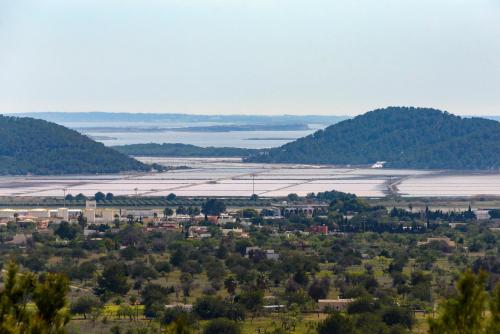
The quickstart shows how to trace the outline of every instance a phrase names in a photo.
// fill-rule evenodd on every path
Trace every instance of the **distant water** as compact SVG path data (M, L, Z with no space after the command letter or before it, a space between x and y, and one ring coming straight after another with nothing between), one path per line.
M190 144L205 147L209 146L220 147L255 148L267 148L280 146L295 139L311 134L315 130L308 130L304 131L245 131L223 132L177 132L173 131L163 132L106 133L101 132L97 133L91 132L85 133L108 146L144 143L177 143ZM258 140L255 138L264 138ZM104 138L99 136L107 136Z
M288 131L243 131L221 132L180 132L176 131L154 132L101 132L103 131L95 132L90 131L83 133L108 146L147 143L180 143L206 147L210 146L217 147L260 148L267 148L280 146L295 139L306 136L325 126L324 124L309 124L310 130ZM155 123L145 122L141 123L121 122L101 122L97 124L94 122L70 122L61 124L71 128L98 127L134 127L138 128L143 127L173 127L204 126L217 125L216 123L198 122L196 124L176 123Z

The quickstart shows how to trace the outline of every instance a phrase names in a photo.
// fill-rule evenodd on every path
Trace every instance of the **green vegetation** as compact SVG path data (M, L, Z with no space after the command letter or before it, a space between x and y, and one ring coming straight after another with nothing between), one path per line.
M67 317L69 322L56 322L59 329L71 332L134 333L194 333L277 334L368 333L391 334L414 333L497 333L499 324L500 286L500 236L495 230L496 220L478 220L472 209L452 211L409 205L388 208L377 203L370 203L352 194L330 191L308 195L306 199L290 193L290 206L309 205L314 207L312 214L288 212L278 216L273 214L276 208L265 202L248 202L261 206L230 206L227 199L204 199L185 206L172 204L181 198L174 195L151 217L127 215L117 216L111 226L88 224L76 217L70 222L51 222L47 230L37 230L35 224L14 219L0 228L0 259L14 259L23 271L16 277L29 277L28 271L37 272L39 282L51 282L50 286L62 286L49 276L67 277L72 290L65 296L59 295L55 314ZM217 215L227 210L234 219L218 225L204 218L203 213ZM9 243L13 235L31 235L30 240L21 248ZM24 302L31 316L42 301L34 295ZM341 308L323 304L322 299L337 300L342 297ZM191 229L206 229L203 236L192 235ZM98 235L85 235L83 227L98 231ZM315 228L327 226L332 233L326 234ZM227 233L228 229L239 229L243 234ZM106 201L105 194L98 194L102 202ZM0 303L6 290L0 289Z
M5 117L0 115L0 175L10 175L33 174L44 175L90 173L114 173L126 171L149 171L151 167L112 149L106 147L77 132L56 124L30 118Z
M59 333L65 333L64 327L70 319L64 308L66 305L66 295L69 289L68 282L63 275L55 273L46 273L42 276L38 277L31 273L20 273L18 266L9 262L4 279L4 285L0 293L0 333L7 334L12 334ZM29 302L34 303L33 307L29 307Z
M162 144L148 143L150 144L137 144L118 146L114 146L113 148L122 153L133 156L182 157L244 157L263 151L261 150L248 149L225 147L201 147L192 145L175 143L177 144L170 144L166 143Z
M247 161L256 162L302 163L325 164L358 165L372 164L378 161L387 161L386 166L396 168L455 169L500 169L500 122L479 118L463 118L433 109L418 108L390 107L389 108L376 110L336 124L305 137L266 152L261 152L246 159Z

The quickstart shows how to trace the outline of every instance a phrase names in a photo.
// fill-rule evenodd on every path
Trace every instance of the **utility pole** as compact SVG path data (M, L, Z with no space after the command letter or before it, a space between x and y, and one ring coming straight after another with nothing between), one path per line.
M65 209L66 205L66 190L68 189L64 188L62 189L63 191L63 197L64 195L63 201L64 205L63 206Z
M255 173L252 173L252 196L255 195Z

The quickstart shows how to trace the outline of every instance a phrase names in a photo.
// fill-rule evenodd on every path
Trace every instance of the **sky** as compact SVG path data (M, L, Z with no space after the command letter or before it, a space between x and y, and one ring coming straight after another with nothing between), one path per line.
M212 114L301 114L354 115L385 106L410 106L432 107L463 115L500 115L500 0L172 0L0 0L0 113L47 111L68 111L149 112Z

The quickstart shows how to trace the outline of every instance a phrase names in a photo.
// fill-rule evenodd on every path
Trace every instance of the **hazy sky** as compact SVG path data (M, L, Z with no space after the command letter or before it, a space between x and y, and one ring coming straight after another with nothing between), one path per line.
M379 107L394 105L431 106L459 114L500 115L500 0L175 0L0 0L0 113L38 111L99 111L267 114L358 114Z

